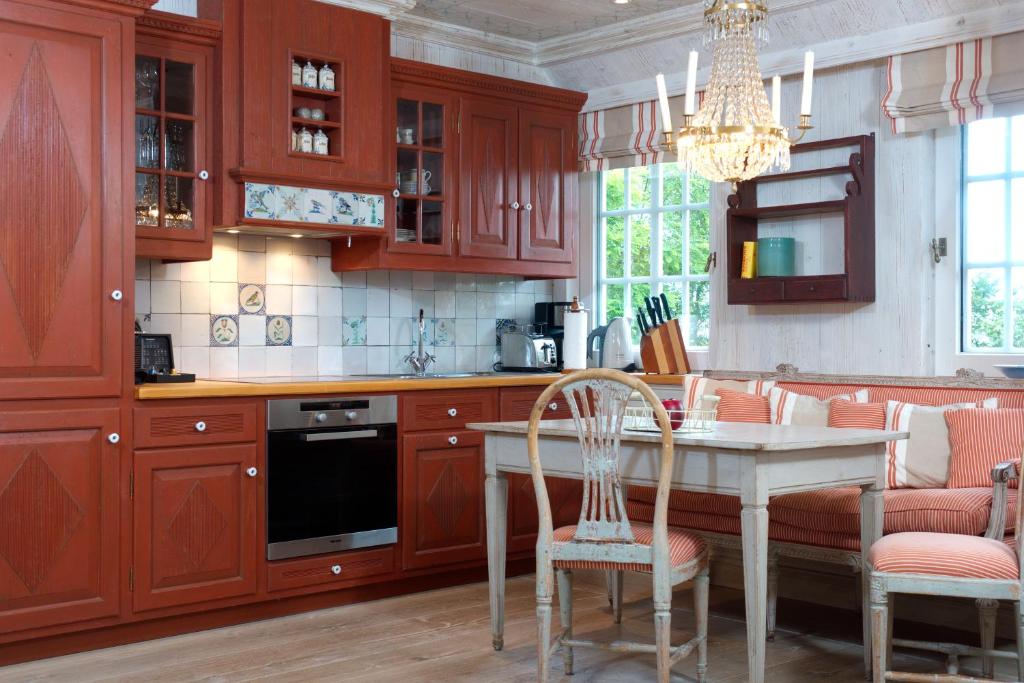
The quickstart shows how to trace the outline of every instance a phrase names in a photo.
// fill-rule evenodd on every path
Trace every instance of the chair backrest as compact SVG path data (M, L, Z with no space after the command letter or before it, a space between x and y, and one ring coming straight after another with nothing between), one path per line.
M1024 489L1021 480L1022 461L1019 459L1015 461L1016 477L1018 484L1015 511L1014 545L1018 558L1020 579L1024 582L1024 546L1024 531L1022 531L1022 525L1024 525L1024 495L1021 494Z
M625 507L625 496L619 470L620 443L625 421L626 406L635 391L651 406L661 431L659 482L655 508L653 553L655 558L667 556L667 509L673 458L673 437L668 414L655 394L644 382L621 371L605 369L592 369L572 373L550 385L540 396L531 413L528 430L528 452L538 508L539 529L538 552L552 543L552 519L538 444L538 431L545 408L553 397L561 391L571 408L581 450L583 481L583 500L575 537L576 542L632 545L635 541Z

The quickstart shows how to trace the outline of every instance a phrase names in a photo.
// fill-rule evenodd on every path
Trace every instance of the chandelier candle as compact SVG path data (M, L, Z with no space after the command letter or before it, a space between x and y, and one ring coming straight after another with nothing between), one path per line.
M781 126L781 77L777 75L772 78L771 90L772 98L772 114L773 120L776 126Z
M810 116L811 112L812 90L812 85L814 65L814 54L811 50L805 53L805 59L803 81L802 102L800 112L801 116Z
M657 86L662 118L662 131L667 134L672 134L672 123L666 85L664 75L660 73L656 76Z
M684 114L691 117L695 112L696 78L698 59L698 53L695 51L690 51L688 64L685 97L685 105Z

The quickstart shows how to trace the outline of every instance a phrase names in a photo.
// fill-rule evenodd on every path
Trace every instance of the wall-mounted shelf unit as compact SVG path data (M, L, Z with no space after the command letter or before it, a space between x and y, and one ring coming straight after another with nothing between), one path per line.
M842 148L857 148L850 155L847 163L762 176L739 184L736 193L728 197L727 242L728 304L733 305L822 302L873 302L875 297L875 255L874 134L825 140L795 145L791 149L792 155ZM793 219L837 214L843 218L842 244L835 243L836 249L842 247L843 271L776 277L740 278L743 242L757 240L765 223L777 223ZM758 187L773 183L787 183L814 178L848 175L842 199L763 206L758 206ZM823 231L815 239L828 240Z
M317 69L326 64L334 71L334 90L308 87L292 83L290 89L289 107L292 114L290 121L290 130L296 132L305 127L312 134L321 129L328 138L328 154L307 153L294 148L289 137L289 155L298 158L311 158L320 160L343 161L344 155L343 113L345 109L343 100L344 88L344 63L335 57L304 51L290 51L290 59L301 66L309 62ZM300 107L323 110L325 118L319 120L311 118L299 117L296 113Z

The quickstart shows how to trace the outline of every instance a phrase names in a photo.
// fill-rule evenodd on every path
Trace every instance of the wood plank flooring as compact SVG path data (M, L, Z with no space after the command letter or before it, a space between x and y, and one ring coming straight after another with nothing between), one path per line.
M497 654L490 646L487 586L481 583L326 610L0 668L0 682L71 681L78 683L117 681L214 681L224 683L247 681L458 682L535 681L534 577L524 576L509 581L505 650ZM767 649L767 680L777 683L863 683L859 617L800 605L788 602L780 610L781 629ZM648 585L640 574L629 580L622 626L612 624L601 577L578 574L574 603L576 631L591 637L619 637L654 641ZM710 624L709 678L713 681L742 682L746 674L745 633L742 618L742 593L712 586L712 616ZM560 655L553 660L553 679L577 683L621 683L655 679L654 656L616 654L593 650L576 650L576 675L564 678ZM692 594L686 589L675 594L673 617L674 643L690 638L693 629ZM941 672L941 662L898 652L897 663L902 670ZM694 657L675 666L673 681L694 680Z

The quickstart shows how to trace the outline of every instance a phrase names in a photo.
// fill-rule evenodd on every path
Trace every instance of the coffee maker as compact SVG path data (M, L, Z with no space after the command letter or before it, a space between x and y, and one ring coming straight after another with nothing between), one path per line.
M572 302L560 301L562 302L543 302L535 304L534 325L539 332L553 339L556 349L559 370L563 369L564 312L565 308L571 306Z

